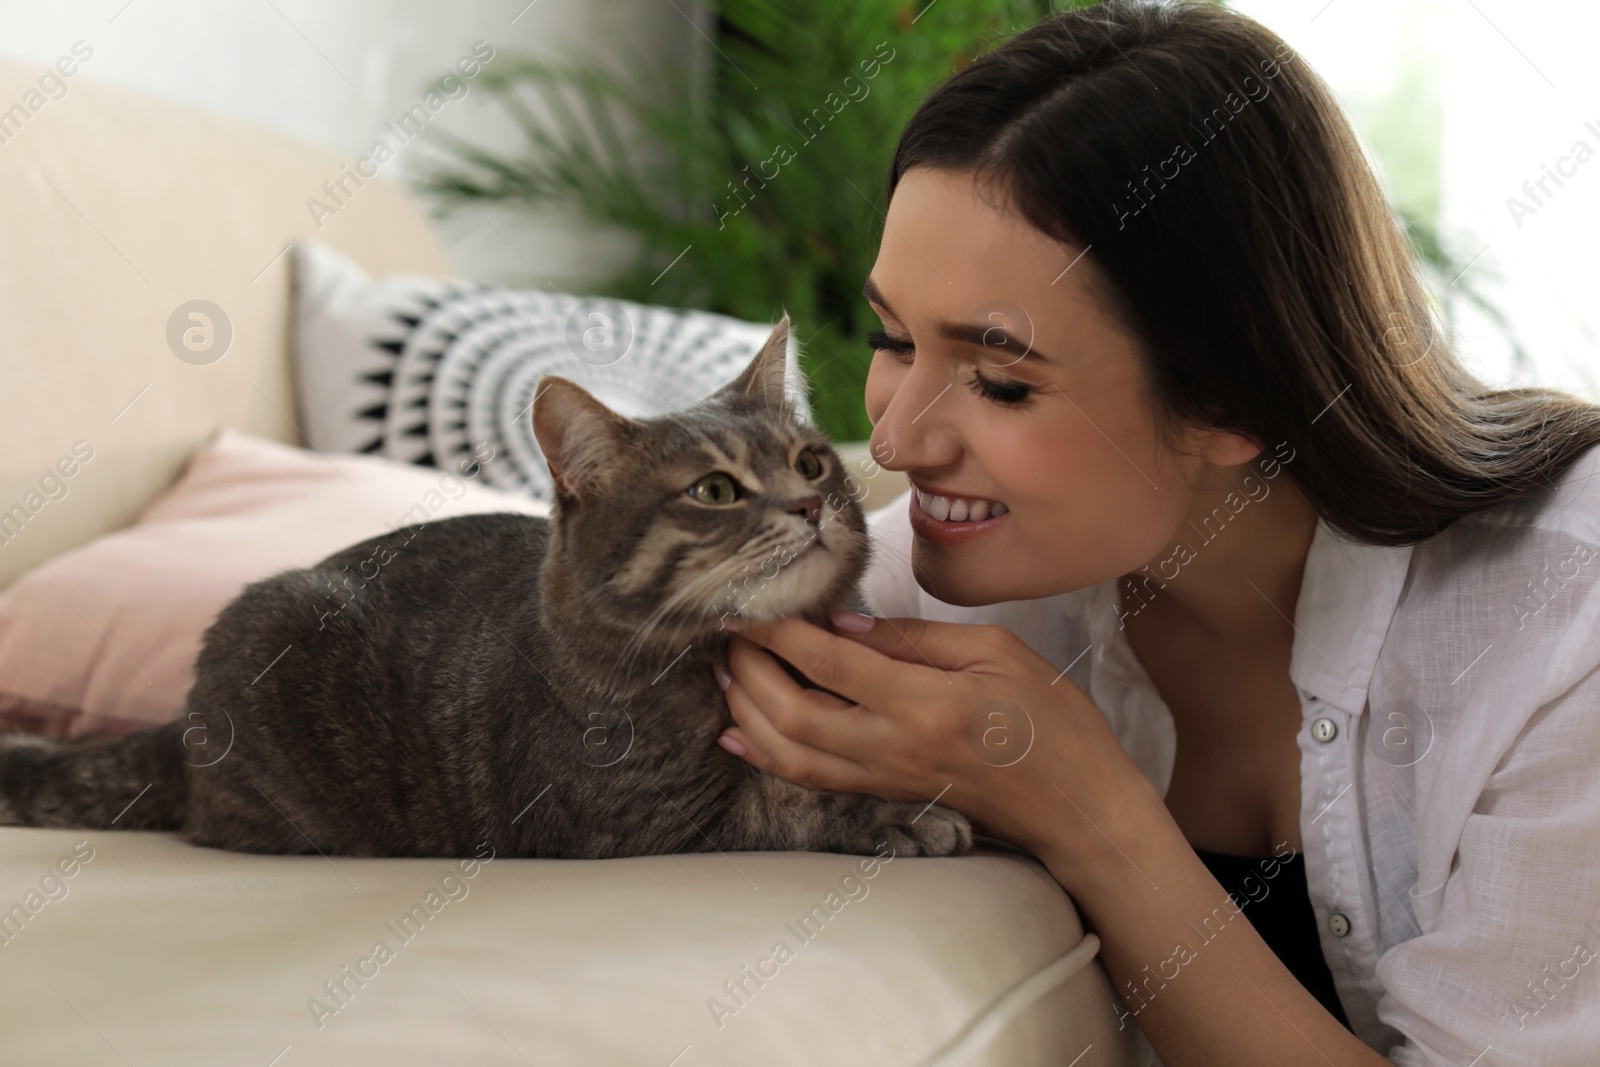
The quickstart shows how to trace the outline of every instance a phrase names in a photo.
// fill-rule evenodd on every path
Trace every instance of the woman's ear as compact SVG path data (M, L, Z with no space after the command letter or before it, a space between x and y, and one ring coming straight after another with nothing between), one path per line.
M1245 433L1187 423L1182 440L1184 454L1198 458L1215 467L1234 467L1250 462L1268 450L1253 436Z
M1250 462L1266 451L1263 445L1252 436L1232 432L1212 431L1213 436L1206 446L1204 454L1208 461L1217 466L1237 466Z

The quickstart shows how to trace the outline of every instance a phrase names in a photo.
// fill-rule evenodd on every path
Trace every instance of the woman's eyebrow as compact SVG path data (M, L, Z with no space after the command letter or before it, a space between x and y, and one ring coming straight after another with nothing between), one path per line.
M1006 353L1016 353L1012 363L1031 358L1045 364L1056 362L1033 348L1031 341L1018 338L998 324L983 325L964 323L943 322L936 327L942 337L986 348L993 348ZM873 279L869 276L864 283L863 297L898 318Z

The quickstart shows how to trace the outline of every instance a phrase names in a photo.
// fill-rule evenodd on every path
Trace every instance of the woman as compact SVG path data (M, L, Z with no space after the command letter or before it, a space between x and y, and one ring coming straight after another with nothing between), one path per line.
M1434 322L1399 229L1329 90L1281 40L1250 20L1214 6L1115 2L1049 18L953 75L914 114L893 156L886 227L865 295L882 319L866 392L874 455L920 490L871 516L880 545L866 592L886 620L838 614L834 634L796 620L744 627L720 676L735 722L722 744L763 769L813 786L944 803L1040 858L1100 936L1121 1022L1141 1027L1166 1065L1600 1063L1600 732L1600 482L1600 409L1554 392L1489 389L1460 368ZM767 649L852 703L796 685Z

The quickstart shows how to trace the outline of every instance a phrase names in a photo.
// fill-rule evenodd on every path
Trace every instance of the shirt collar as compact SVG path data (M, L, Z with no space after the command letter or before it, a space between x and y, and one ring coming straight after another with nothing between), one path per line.
M1294 621L1295 633L1289 675L1303 693L1359 716L1364 710L1373 671L1404 586L1414 546L1365 545L1345 539L1319 517L1305 565Z
M1303 694L1358 716L1364 711L1372 675L1401 594L1409 568L1413 546L1373 546L1345 540L1319 517L1306 559L1294 619L1295 632L1288 674ZM1126 644L1119 630L1119 579L1111 579L1072 595L1085 596L1095 664L1117 668L1117 657L1107 655L1115 644ZM1128 665L1135 677L1144 677L1144 672ZM1134 662L1131 648L1126 650L1129 663Z

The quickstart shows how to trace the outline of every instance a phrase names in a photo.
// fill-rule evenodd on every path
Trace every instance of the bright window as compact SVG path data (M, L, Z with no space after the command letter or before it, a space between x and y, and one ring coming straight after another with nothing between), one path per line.
M1288 41L1328 81L1362 134L1394 201L1412 217L1434 224L1444 247L1467 269L1447 293L1450 323L1457 350L1467 365L1491 384L1552 386L1600 400L1600 65L1594 58L1600 38L1600 5L1560 0L1532 4L1500 0L1238 0L1230 6L1263 22ZM1455 290L1474 289L1504 315L1505 330Z

